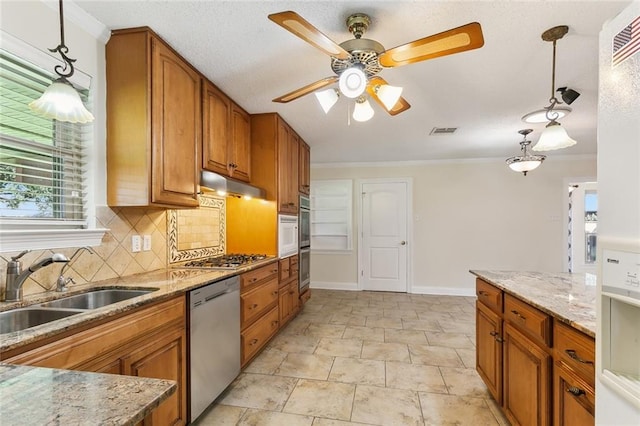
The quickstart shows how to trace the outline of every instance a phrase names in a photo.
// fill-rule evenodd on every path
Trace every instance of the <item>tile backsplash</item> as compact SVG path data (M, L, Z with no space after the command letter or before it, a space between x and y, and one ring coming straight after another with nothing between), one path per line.
M92 247L94 254L81 250L65 269L64 276L73 278L76 284L80 284L160 269L167 267L167 211L162 209L121 208L104 206L97 206L96 211L97 227L110 229L103 238L100 246ZM48 265L34 273L23 284L24 296L54 290L64 263ZM78 248L68 248L57 250L34 250L21 257L23 269L40 260L50 256L55 252L60 252L71 258ZM151 250L133 253L131 249L131 239L132 235L151 235ZM4 292L4 282L6 278L6 265L3 261L0 276L0 287ZM5 260L19 252L1 253ZM69 287L75 285L69 282Z

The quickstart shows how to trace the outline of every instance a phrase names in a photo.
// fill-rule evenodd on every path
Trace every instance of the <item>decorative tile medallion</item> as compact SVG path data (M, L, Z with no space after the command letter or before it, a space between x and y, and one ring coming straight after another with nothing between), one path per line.
M168 210L167 233L169 256L169 263L174 263L225 254L225 218L226 206L224 198L200 195L199 199L200 207L196 209Z

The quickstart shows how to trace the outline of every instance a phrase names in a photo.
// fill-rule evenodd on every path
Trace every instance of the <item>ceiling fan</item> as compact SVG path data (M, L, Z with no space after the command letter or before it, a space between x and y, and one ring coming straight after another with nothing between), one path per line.
M397 67L482 47L484 42L481 26L475 22L429 36L386 50L380 42L362 37L370 25L370 18L366 14L356 13L349 16L346 21L348 30L355 38L337 44L294 11L286 11L268 15L269 19L331 57L331 67L336 75L324 78L274 99L273 102L286 103L338 82L340 91L333 89L333 104L336 101L339 93L363 103L364 90L392 116L400 113L410 108L410 104L400 96L402 88L394 88L378 75L384 68ZM388 87L396 90L386 90Z

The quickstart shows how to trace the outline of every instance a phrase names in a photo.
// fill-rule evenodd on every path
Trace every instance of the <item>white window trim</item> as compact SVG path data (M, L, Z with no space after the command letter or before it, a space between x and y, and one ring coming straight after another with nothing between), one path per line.
M110 229L96 228L95 211L95 199L93 191L89 189L86 197L87 229L43 229L35 223L28 229L13 229L5 222L0 221L0 252L91 246L97 246L101 244L103 236ZM45 69L53 69L56 65L63 64L60 60L0 29L0 41L2 48L23 59ZM95 178L91 162L95 161L95 140L91 137L94 143L87 148L88 162L88 168L85 181L88 188L93 188L95 184ZM80 70L76 69L70 81L84 87L89 87L92 92L96 88L91 86L91 76ZM94 96L90 96L91 101Z

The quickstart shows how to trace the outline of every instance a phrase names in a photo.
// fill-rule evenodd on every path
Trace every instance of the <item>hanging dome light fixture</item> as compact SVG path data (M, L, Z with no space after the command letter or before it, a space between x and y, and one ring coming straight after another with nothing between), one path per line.
M535 169L540 166L547 156L543 155L532 155L527 152L527 148L531 142L527 140L527 135L532 132L532 129L524 129L517 132L523 135L523 139L520 143L521 147L522 155L510 157L506 161L507 165L514 171L518 172L522 172L525 177L528 172Z
M54 53L59 53L65 65L56 65L54 70L59 77L47 88L40 98L29 103L29 108L34 112L50 119L74 123L85 123L94 121L94 116L86 108L82 102L78 93L68 80L75 72L73 64L76 60L68 57L67 55L69 48L65 45L64 36L63 0L59 0L60 31L61 37L60 43L56 48L48 50Z

